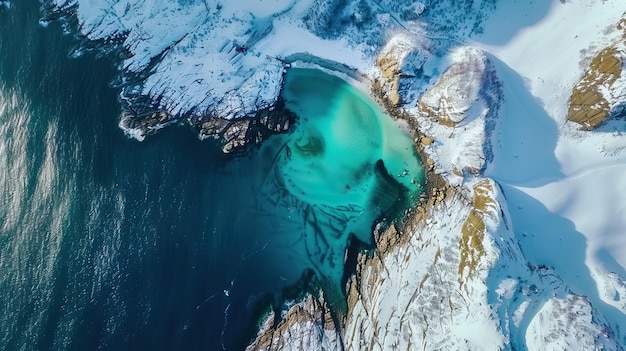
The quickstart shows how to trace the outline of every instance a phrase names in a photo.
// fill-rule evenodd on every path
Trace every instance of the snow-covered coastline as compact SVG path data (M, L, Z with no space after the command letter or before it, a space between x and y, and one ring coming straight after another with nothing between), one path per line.
M124 72L138 73L150 66L148 78L132 88L155 99L157 106L173 116L212 113L226 120L236 120L272 106L278 97L286 61L305 56L347 67L343 74L367 76L391 109L419 128L418 145L435 179L427 202L414 210L406 226L382 236L376 255L362 256L358 273L349 286L349 311L339 338L330 330L332 344L316 344L309 331L321 322L295 318L284 336L269 324L264 327L276 339L308 334L309 347L347 349L411 349L417 345L425 349L623 349L626 345L626 242L622 236L626 225L626 181L626 123L615 118L596 130L583 131L566 117L571 93L596 54L608 46L617 45L623 58L624 39L616 26L626 13L626 5L619 0L591 1L498 2L496 6L480 1L464 9L450 7L448 13L429 3L363 1L372 12L368 23L360 5L346 5L338 10L349 22L331 32L319 32L324 13L337 10L335 1L261 1L252 5L192 3L182 6L176 1L135 3L55 0L58 8L74 7L84 34L95 41L126 34L123 45L132 55L124 61ZM446 19L452 22L469 11L469 20L447 29ZM290 342L283 341L268 349L289 349ZM402 16L401 11L411 5L416 16ZM309 298L298 307L321 304ZM467 30L481 23L481 30ZM246 54L236 50L245 46Z
M187 122L210 119L214 116L227 120L250 118L258 111L271 108L277 101L286 65L304 56L348 66L355 70L363 71L370 64L364 51L375 50L364 45L354 46L344 38L321 39L305 29L301 18L311 9L312 1L299 2L280 0L268 0L244 4L228 2L190 2L182 5L178 1L142 2L119 1L114 4L107 3L57 0L52 2L57 12L68 11L77 17L81 31L90 40L104 42L117 42L128 53L122 64L121 81L123 98L131 101L138 96L146 98L153 109L166 112L171 117L162 122L150 123L148 128L131 127L132 123L121 123L128 135L140 139L174 119ZM135 76L145 76L140 81L134 81Z
M430 17L432 30L440 37L434 39L448 45L450 39L443 34L452 19L458 22L455 28L461 36L469 33L494 5L473 5L474 14L467 16L461 7L448 19L450 3L444 2L428 8L428 16L422 3L381 1L375 2L363 1L351 4L333 0L266 0L248 3L209 1L180 2L175 0L138 2L126 0L107 2L72 0L50 0L45 4L55 19L59 13L76 18L79 29L87 40L96 42L104 48L113 45L125 51L118 85L122 87L122 99L131 103L124 118L138 121L120 123L128 135L140 140L171 121L186 122L199 128L199 122L216 117L226 120L249 119L259 110L271 109L277 101L285 67L295 60L305 60L342 72L353 71L352 76L375 77L374 61L380 49L389 38L398 34L426 38L422 19ZM162 122L144 119L146 112L165 112L170 117Z

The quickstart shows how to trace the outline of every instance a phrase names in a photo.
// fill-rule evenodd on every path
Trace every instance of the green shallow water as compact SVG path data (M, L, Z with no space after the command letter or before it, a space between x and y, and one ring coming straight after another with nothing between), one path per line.
M316 272L340 303L345 250L352 236L371 244L371 226L381 217L395 218L419 196L417 184L423 178L408 135L391 122L367 96L345 82L320 71L291 69L287 75L284 96L288 107L302 115L291 132L269 138L262 145L236 157L225 157L216 143L200 140L186 128L167 128L142 143L125 138L117 126L120 110L117 90L109 85L116 73L113 63L104 56L88 53L76 59L67 56L78 43L54 21L46 28L39 26L39 1L13 1L10 10L0 6L0 273L0 350L239 350L247 344L260 305L267 304L269 292L280 302L282 289L297 283L305 269Z
M374 165L381 159L389 173L396 176L396 180L406 188L408 195L414 199L421 189L421 183L424 176L410 136L404 132L365 94L341 79L314 69L291 69L287 75L282 95L287 107L300 116L297 128L288 145L292 152L289 161L284 166L283 172L289 180L287 184L289 191L308 203L338 206L357 204L364 206L374 195L375 184Z

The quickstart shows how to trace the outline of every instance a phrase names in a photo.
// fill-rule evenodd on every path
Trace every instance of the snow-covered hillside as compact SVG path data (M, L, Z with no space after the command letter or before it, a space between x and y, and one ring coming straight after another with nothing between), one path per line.
M323 39L306 30L303 18L311 8L313 1L269 0L248 2L236 1L113 1L76 1L56 0L57 11L74 8L84 34L91 40L109 41L116 38L129 54L123 63L122 82L126 84L125 97L147 96L155 107L163 109L170 115L178 117L191 112L192 117L211 116L229 119L253 115L257 111L275 104L281 86L285 60L291 54L302 53L347 64L363 70L369 65L365 51L374 50L364 45L353 45L345 38ZM142 138L144 131L138 131L134 135ZM137 76L146 77L139 81L134 80Z
M623 175L626 170L626 136L626 121L617 116L590 131L580 131L578 124L567 121L570 96L596 55L607 47L614 47L623 55L625 37L619 23L626 16L626 4L619 1L587 2L572 1L563 4L554 2L541 9L539 4L525 6L503 5L485 25L484 35L475 38L474 44L482 47L498 58L497 70L504 83L505 94L512 97L505 100L504 123L500 131L493 164L485 174L497 180L503 188L511 209L512 222L524 253L530 262L550 266L578 294L585 295L609 319L622 330L626 330L626 307L621 296L625 292L626 243L624 239L626 224L626 186ZM533 25L520 31L506 41L501 39L500 20L514 15L538 19ZM621 79L617 79L611 88L623 96L626 86ZM616 94L606 93L611 101ZM614 106L620 102L610 101Z
M469 1L313 0L206 1L54 0L57 10L77 14L83 34L92 40L121 42L127 53L122 69L126 97L144 96L167 116L156 124L156 128L182 117L197 121L241 119L274 105L279 94L284 70L292 61L305 60L363 77L390 110L414 124L423 157L431 173L430 197L413 211L406 227L393 227L380 238L377 253L360 257L357 276L349 283L348 312L338 336L324 317L325 303L311 296L285 313L285 323L266 323L254 349L284 349L296 345L353 350L422 349L468 349L567 350L624 349L626 341L626 125L623 109L626 104L626 3L622 0ZM572 116L583 109L588 121ZM607 111L598 119L596 111Z

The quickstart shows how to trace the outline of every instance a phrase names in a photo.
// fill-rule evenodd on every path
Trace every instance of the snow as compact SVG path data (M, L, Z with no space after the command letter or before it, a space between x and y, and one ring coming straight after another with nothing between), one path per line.
M475 275L470 275L462 280L458 273L459 261L458 243L462 225L469 209L461 197L454 196L433 207L430 218L413 229L406 244L396 246L369 266L357 283L363 296L350 312L344 334L347 350L371 349L376 350L401 349L414 349L418 344L420 349L494 350L503 346L504 340L492 315L491 309L487 303L487 288L483 281L486 277L487 269L495 259L495 251L489 240L483 241L488 252L484 264Z
M553 153L560 135L557 126L540 105L537 99L529 93L522 78L514 71L504 63L496 58L492 58L492 62L496 68L498 78L502 80L504 100L502 109L494 139L494 160L485 173L488 176L497 180L501 183L523 184L528 183L540 183L562 178L561 167Z
M495 292L499 295L507 299L511 299L517 289L518 285L518 281L514 279L505 279L501 281L498 287Z
M615 343L607 338L609 332L602 326L602 319L592 307L586 299L568 294L565 298L552 298L543 305L539 311L537 317L532 320L527 329L528 350L539 350L543 351L554 350L598 350L597 343L599 339L606 349L616 349Z
M481 88L482 78L486 70L484 58L479 54L472 53L467 49L458 49L450 53L450 58L453 64L443 75L440 80L434 87L423 94L420 99L420 102L428 106L436 107L447 119L457 124L465 119L471 119L475 118L488 108L487 106L478 106L474 103L478 96ZM475 60L478 62L471 62Z
M522 248L530 261L554 267L575 292L592 297L592 301L597 304L604 302L618 308L626 315L626 305L624 301L614 300L615 289L606 285L607 274L614 273L620 276L617 282L623 289L626 263L626 244L623 237L623 230L626 226L626 206L623 195L626 190L626 181L623 176L626 169L626 165L622 164L600 168L596 168L538 187L513 187L504 189L512 208L513 221L517 224L517 229L525 233L521 240ZM531 218L542 220L527 220Z
M574 1L562 3L554 1L529 3L513 2L501 3L496 12L487 23L484 35L473 38L473 43L493 55L498 75L503 82L505 100L493 164L486 170L486 175L496 179L503 187L511 212L513 225L525 256L532 263L550 266L576 294L587 296L592 304L619 330L626 328L626 303L619 297L625 288L626 244L623 233L626 226L625 178L626 166L626 140L620 132L625 129L623 122L611 122L612 128L602 127L596 131L582 132L566 120L569 97L573 87L582 76L590 60L598 51L616 42L620 33L613 29L626 10L624 1ZM515 31L502 30L504 21L508 23Z
M435 162L437 172L443 174L451 184L460 184L464 179L463 173L475 174L483 169L492 159L492 141L490 137L493 131L502 101L502 90L492 65L482 51L471 47L455 49L445 60L450 63L450 69L444 73L434 87L424 93L421 97L417 108L408 109L417 119L423 133L433 138L433 143L424 149ZM451 126L437 122L435 118L453 121L457 125ZM431 116L433 110L437 116Z
M130 54L123 62L124 80L132 85L127 91L135 91L132 75L147 73L138 88L141 94L149 96L174 115L180 115L191 111L199 115L210 111L225 119L245 116L272 105L278 97L284 66L280 60L295 54L304 54L341 63L365 72L372 64L373 57L364 53L375 51L367 45L354 45L345 37L330 40L319 38L304 28L302 18L313 1L265 0L250 2L181 2L177 0L147 1L118 0L112 3L95 0L55 0L60 9L77 2L77 13L82 31L89 39L107 41L122 37L124 47ZM237 52L237 47L246 47L246 53Z
M373 61L370 55L363 53L369 49L363 46L355 46L348 42L344 37L337 40L328 40L320 38L316 36L301 26L294 25L292 21L282 20L277 20L274 26L274 32L259 43L259 50L266 52L272 56L286 58L291 55L301 53L306 53L313 57L339 62L366 73L372 65Z
M619 34L617 30L613 29L626 10L624 2L620 0L592 1L577 1L564 2L556 1L503 1L498 3L497 10L485 23L484 35L473 37L471 44L482 47L517 72L528 85L530 91L541 103L547 113L560 125L565 121L570 92L585 71L580 63L587 62L596 53L616 40ZM554 92L566 92L560 94Z

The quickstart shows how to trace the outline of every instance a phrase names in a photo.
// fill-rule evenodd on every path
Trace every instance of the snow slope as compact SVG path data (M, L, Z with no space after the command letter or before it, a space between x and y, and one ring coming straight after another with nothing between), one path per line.
M510 206L512 218L524 253L531 263L551 266L575 292L587 296L621 331L626 329L626 304L623 300L626 286L626 242L624 236L626 225L626 183L623 176L626 171L626 137L622 134L626 125L623 121L611 121L613 130L605 128L584 132L571 122L566 122L569 95L593 57L604 48L619 40L621 33L615 26L625 14L626 5L621 1L586 2L574 1L564 3L552 2L544 15L538 15L540 4L504 3L486 24L484 35L473 38L475 45L480 46L496 57L498 74L502 78L507 99L493 166L486 173L502 185ZM513 18L536 17L536 23L520 31L507 40L502 40L502 21Z

